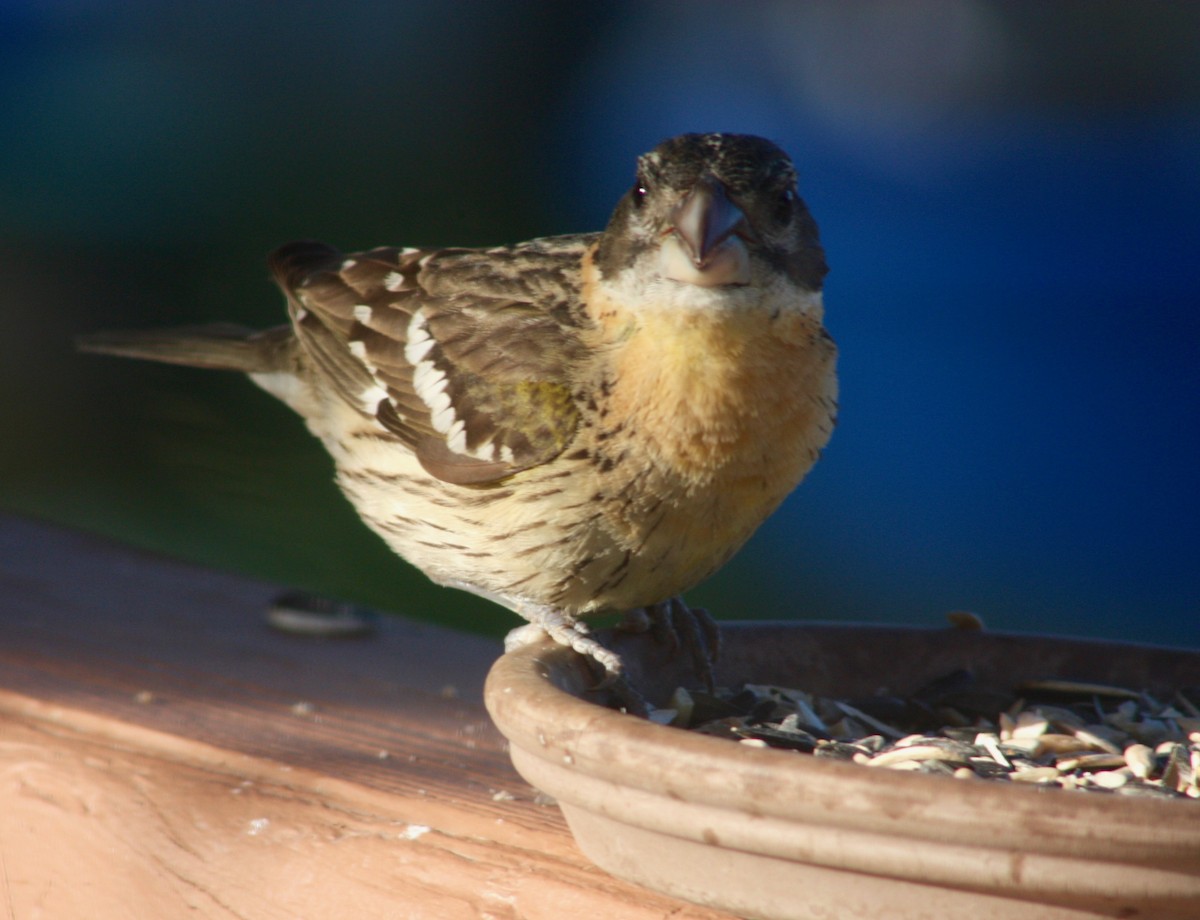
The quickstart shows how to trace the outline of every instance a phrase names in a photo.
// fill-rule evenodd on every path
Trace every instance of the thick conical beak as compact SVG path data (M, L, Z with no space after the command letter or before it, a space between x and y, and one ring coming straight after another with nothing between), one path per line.
M723 184L711 176L704 176L674 209L671 215L672 225L662 245L661 258L664 275L678 281L705 286L749 283L749 257L744 243L734 232L745 226L745 215L729 198Z

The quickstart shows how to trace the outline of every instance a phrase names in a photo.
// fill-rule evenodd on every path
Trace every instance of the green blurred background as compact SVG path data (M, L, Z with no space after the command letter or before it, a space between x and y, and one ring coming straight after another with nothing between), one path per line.
M948 608L977 609L991 626L1200 645L1200 424L1200 4L1125 2L666 2L579 4L527 2L198 3L0 0L0 507L104 534L161 552L496 635L515 624L511 615L471 597L433 587L367 532L330 482L330 462L296 417L249 384L230 376L74 355L69 340L80 331L225 319L262 327L282 320L282 302L265 277L264 254L289 238L316 237L350 250L380 244L489 244L599 227L631 178L635 155L678 131L735 130L771 136L792 152L829 253L828 322L842 350L842 422L824 459L797 493L727 570L689 596L722 617L801 617L938 623Z

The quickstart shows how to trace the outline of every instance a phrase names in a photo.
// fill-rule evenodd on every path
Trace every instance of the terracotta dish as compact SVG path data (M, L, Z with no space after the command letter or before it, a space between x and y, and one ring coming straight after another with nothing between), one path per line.
M960 916L978 920L1080 920L1099 917L1192 920L1200 916L1200 801L1169 801L879 770L787 751L755 748L646 721L599 705L591 674L569 650L547 644L527 647L498 660L489 676L484 697L497 725L510 741L513 764L526 780L558 801L580 848L598 865L615 875L703 905L766 920L817 918L898 920ZM775 683L828 695L871 695L884 685L901 693L957 668L970 667L981 686L1011 687L1019 681L1052 678L1119 684L1166 695L1183 686L1200 685L1200 652L995 633L848 625L724 624L718 684ZM661 707L679 684L689 684L688 663L645 636L613 634L604 639L623 656L634 684Z

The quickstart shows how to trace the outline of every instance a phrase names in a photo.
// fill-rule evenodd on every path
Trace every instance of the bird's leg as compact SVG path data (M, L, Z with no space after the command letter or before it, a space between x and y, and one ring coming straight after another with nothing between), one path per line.
M681 597L677 596L644 608L636 608L626 612L620 628L633 632L650 631L657 641L670 647L672 651L682 648L691 656L695 672L710 692L714 686L713 668L720 654L720 632L717 624L705 608L689 608Z

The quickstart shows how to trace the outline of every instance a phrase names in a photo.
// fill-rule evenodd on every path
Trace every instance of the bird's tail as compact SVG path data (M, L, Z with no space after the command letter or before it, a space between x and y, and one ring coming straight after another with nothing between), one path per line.
M213 324L200 326L153 330L103 331L76 337L75 344L80 351L149 360L174 364L247 373L265 373L286 369L293 339L290 327L283 326L259 332L231 324Z

